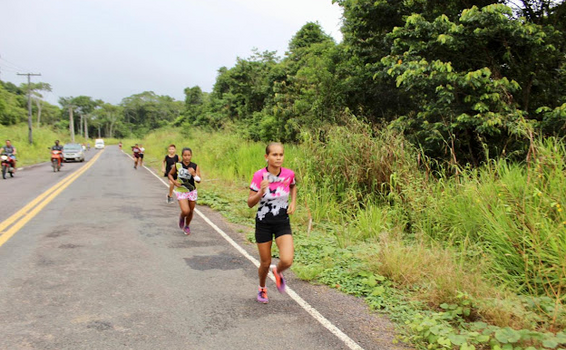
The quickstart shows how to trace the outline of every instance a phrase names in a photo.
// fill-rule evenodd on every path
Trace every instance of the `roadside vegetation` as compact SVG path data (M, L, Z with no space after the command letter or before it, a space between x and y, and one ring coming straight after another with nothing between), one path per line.
M125 152L136 142L146 147L145 163L159 169L169 143L191 147L203 172L202 203L212 206L237 223L251 224L255 212L244 205L251 174L261 166L266 142L284 141L288 166L296 171L300 181L298 211L294 217L297 254L294 270L299 277L365 298L372 308L386 313L401 326L402 340L422 349L566 349L566 217L565 213L566 61L566 2L550 0L479 0L446 2L417 0L334 0L343 10L342 42L337 43L316 23L307 23L290 39L288 49L281 58L276 52L253 50L249 58L238 58L233 67L219 67L212 91L206 93L198 86L186 87L184 102L148 91L126 97L116 106L87 96L61 97L57 107L44 102L39 92L51 89L46 83L16 85L0 81L0 136L14 140L23 166L49 157L44 150L56 137L67 143L70 114L77 134L104 137L108 145L122 140ZM26 89L33 89L34 145L27 145Z
M566 287L566 215L562 209L566 199L566 176L563 172L566 150L563 142L553 139L533 142L531 159L520 164L502 159L475 169L460 169L458 177L435 177L428 171L434 166L425 158L419 159L419 152L394 131L374 134L364 124L353 122L348 126L327 129L324 144L307 136L300 145L286 145L286 165L296 170L300 181L297 213L293 218L296 241L296 262L292 269L300 278L329 286L366 299L371 308L385 313L401 325L403 336L399 339L431 348L471 347L480 348L560 348L565 344L566 311L564 305L564 291ZM158 170L168 144L193 147L195 161L202 167L204 181L199 202L221 211L232 221L249 226L247 237L252 240L254 210L247 208L246 201L251 174L263 165L264 144L245 140L234 133L210 133L200 130L184 133L171 128L150 133L143 141L146 151L146 163Z

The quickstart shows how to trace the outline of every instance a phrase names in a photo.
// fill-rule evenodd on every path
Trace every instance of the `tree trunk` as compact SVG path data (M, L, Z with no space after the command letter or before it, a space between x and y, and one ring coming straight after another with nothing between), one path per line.
M40 126L41 109L41 100L37 99L36 100L36 104L38 109L37 122L37 128L41 127Z
M85 139L88 139L89 138L88 129L88 118L85 118L84 123L84 127Z

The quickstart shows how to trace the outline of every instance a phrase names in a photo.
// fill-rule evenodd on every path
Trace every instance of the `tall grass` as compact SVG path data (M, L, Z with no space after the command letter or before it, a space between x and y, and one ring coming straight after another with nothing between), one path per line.
M299 208L293 224L298 236L307 236L311 230L323 231L342 247L361 245L374 246L364 256L367 266L385 276L402 288L421 291L431 305L455 301L463 293L476 300L478 315L495 324L517 327L526 326L554 330L566 327L564 308L566 281L566 218L563 208L566 199L565 148L562 142L550 139L534 145L536 152L530 163L518 164L500 160L475 170L463 169L457 177L433 176L426 170L433 168L401 136L391 131L376 131L353 121L347 125L324 130L316 136L305 135L302 145L286 147L286 166L296 171L299 183ZM233 195L227 205L239 215L250 219L254 213L245 206L249 182L254 171L266 165L263 158L265 145L247 141L231 133L210 133L199 130L157 130L142 141L146 149L146 162L159 169L168 144L175 143L179 149L189 145L204 175L202 188L219 191L226 196ZM539 316L531 318L521 296L528 296ZM211 197L213 201L223 202L219 197Z
M463 251L482 252L491 262L490 275L501 283L526 294L551 297L561 304L566 300L566 217L563 207L566 197L566 176L563 171L566 154L564 144L555 140L550 139L536 145L537 155L530 165L513 164L501 159L475 171L463 171L458 181L444 179L429 184L430 190L434 195L425 200L426 209L420 211L409 203L409 210L416 214L411 218L419 232L436 241L462 247Z

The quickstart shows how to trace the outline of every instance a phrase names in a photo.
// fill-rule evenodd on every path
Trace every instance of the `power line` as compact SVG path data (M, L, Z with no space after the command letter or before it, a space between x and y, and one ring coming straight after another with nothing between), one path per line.
M18 70L28 70L8 60L7 60L0 55L0 61L4 61L6 65L13 66L10 68L14 68Z
M18 71L9 67L2 67L1 63L0 65L0 78L1 80L1 76L4 71L6 71L12 73L14 73Z
M0 62L4 67L2 68L12 73L14 73L18 71L29 71L28 69L24 68L23 68L17 64L6 59L0 55ZM0 75L2 72L2 70L0 70Z

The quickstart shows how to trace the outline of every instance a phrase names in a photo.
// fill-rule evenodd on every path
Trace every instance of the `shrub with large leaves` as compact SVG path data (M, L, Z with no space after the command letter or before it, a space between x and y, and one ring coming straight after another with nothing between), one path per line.
M480 9L475 7L464 11L455 22L443 15L430 22L418 13L408 17L404 27L397 27L387 36L391 43L391 54L383 58L379 64L385 64L389 75L395 78L397 87L409 91L410 103L419 107L415 111L398 119L395 124L404 129L409 137L421 145L431 155L444 156L458 163L477 163L482 160L487 148L492 156L521 148L525 143L515 141L522 138L526 140L525 133L530 107L529 101L537 71L548 69L556 63L557 50L549 41L549 36L543 27L525 21L513 19L511 9L507 6L495 4Z

